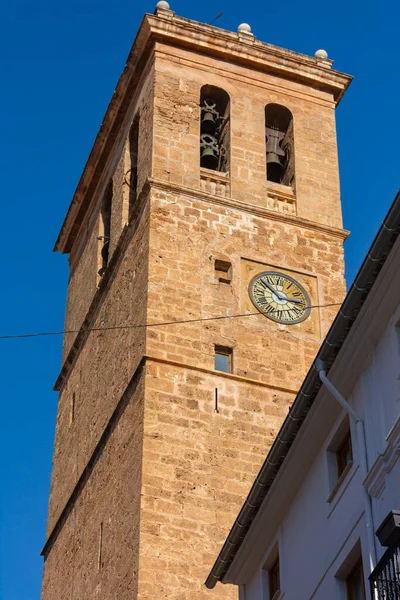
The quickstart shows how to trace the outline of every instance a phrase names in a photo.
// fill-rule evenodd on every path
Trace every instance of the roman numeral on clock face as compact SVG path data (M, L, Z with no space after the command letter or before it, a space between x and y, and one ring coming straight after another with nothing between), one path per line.
M264 272L255 277L252 281L249 287L250 296L257 309L266 316L275 321L280 323L293 324L299 323L309 316L311 303L307 294L303 287L296 281L287 275L275 272Z

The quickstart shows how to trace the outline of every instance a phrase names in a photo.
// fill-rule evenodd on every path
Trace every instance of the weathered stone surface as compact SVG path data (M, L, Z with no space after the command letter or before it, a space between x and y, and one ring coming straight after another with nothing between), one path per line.
M58 241L60 249L71 246L71 268L65 329L93 328L89 334L65 336L63 367L56 386L60 390L45 557L42 600L99 598L125 600L235 598L235 589L223 585L209 593L202 585L284 417L344 296L342 231L334 115L340 76L319 71L312 59L256 42L252 45L232 34L167 16L147 18L130 59L139 65L145 27L158 27L164 36L173 35L175 25L188 36L179 48L157 38L128 97L119 92L131 75L124 73L104 122L115 137L110 154L101 164L100 135L84 173L82 187L98 169L95 191L78 192L73 204L88 202L84 216L68 216ZM279 325L259 314L225 319L218 318L256 312L248 297L249 279L265 268L281 269L295 276L308 290L314 306L312 319L293 326ZM222 87L231 96L230 174L216 174L199 166L199 90L206 84ZM264 109L272 101L290 108L294 121L296 189L266 183ZM102 195L111 177L113 181L110 258L106 272L100 278L100 208ZM129 126L139 114L138 200L134 212L129 216ZM233 348L233 374L214 371L215 344ZM215 270L215 259L231 263L231 283L221 283ZM113 133L111 125L119 104L121 128ZM228 40L222 59L217 49L221 34ZM209 50L201 54L200 39ZM298 68L298 78L288 73ZM192 45L197 30L197 48Z

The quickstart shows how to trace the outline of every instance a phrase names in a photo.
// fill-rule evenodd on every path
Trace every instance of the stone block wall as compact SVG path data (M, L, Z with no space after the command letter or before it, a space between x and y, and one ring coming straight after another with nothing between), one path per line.
M133 224L128 233L128 242L113 279L103 298L99 298L98 315L93 321L93 328L112 328L99 331L92 331L81 345L73 367L62 385L59 397L47 531L49 535L93 452L113 412L145 352L146 328L123 328L123 326L141 326L146 320L148 264L149 213L147 204L135 230ZM74 402L74 418L71 423L71 402Z
M214 58L163 45L157 43L155 68L154 131L154 159L153 176L162 180L196 189L200 187L199 171L200 93L201 87L207 84L224 89L230 96L231 165L230 174L231 195L235 200L264 208L268 207L268 186L266 176L265 132L265 106L270 103L282 104L292 112L294 125L296 176L296 213L299 217L338 228L342 227L336 139L335 106L332 96L313 87L291 81L284 80L275 75L250 69ZM284 194L286 186L280 186Z
M137 195L139 195L151 172L152 165L153 105L154 72L150 67L138 91L138 95L133 104L127 120L126 132L119 142L115 155L102 176L97 194L97 201L87 215L76 238L70 257L70 273L65 323L65 329L76 331L81 327L100 282L98 271L102 265L101 252L103 241L97 239L102 233L100 222L100 214L102 199L111 178L112 180L113 194L111 210L111 230L109 256L110 260L117 246L124 227L128 222L129 196L129 171L131 166L129 159L129 130L134 118L140 115L139 150ZM64 336L63 361L65 360L76 336L73 332Z
M292 394L262 385L254 385L226 376L148 359L146 371L140 549L139 599L161 598L190 600L204 598L236 598L237 590L232 586L219 586L213 591L206 590L203 583L260 467L293 398ZM215 409L215 391L218 387L218 413Z
M148 322L190 321L149 329L146 353L166 359L209 369L214 369L214 345L233 347L234 373L253 380L294 390L298 389L337 311L345 292L343 273L343 253L342 238L335 233L302 227L293 220L282 221L236 209L234 203L229 206L193 195L174 193L159 189L153 189L151 206ZM318 307L312 310L316 325L314 329L310 325L310 319L296 325L279 325L258 313L249 300L248 289L249 279L245 278L241 267L243 261L251 261L260 265L259 269L290 269L303 285L311 275L316 281L312 304ZM214 260L219 258L232 263L232 284L218 282ZM252 315L235 318L219 319L219 317L241 315ZM195 322L199 319L210 319L209 321Z
M144 368L133 379L121 402L119 412L113 420L102 446L97 452L85 481L74 495L70 510L66 515L50 547L44 565L42 599L75 600L113 598L120 600L130 600L137 597L137 578L139 559L139 512L141 492L141 459L143 446Z
M311 86L157 41L112 153L101 177L95 198L72 248L66 329L94 328L89 334L68 334L65 339L63 366L57 385L60 391L48 525L42 600L97 598L190 600L204 598L235 598L236 590L224 585L209 593L202 585L327 330L344 295L343 238L338 180L333 97ZM314 308L313 318L293 326L278 325L257 312L249 300L248 289L250 274L271 268L291 272L309 291ZM216 175L199 167L200 89L206 84L222 87L230 96L231 115L230 174ZM269 102L283 104L293 113L296 161L296 190L266 184L264 109ZM114 185L109 269L99 281L99 216L102 192L112 176ZM128 140L130 123L139 114L139 200L135 214L129 218L126 176L130 168ZM233 372L225 375L214 370L215 345L233 348ZM220 282L214 266L217 259L231 263L231 283Z

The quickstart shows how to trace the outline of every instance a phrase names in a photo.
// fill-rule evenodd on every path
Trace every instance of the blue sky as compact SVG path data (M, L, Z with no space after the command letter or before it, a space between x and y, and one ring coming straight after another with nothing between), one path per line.
M0 103L0 161L2 177L2 202L0 334L63 329L67 275L66 257L52 253L54 242L144 11L153 12L155 3L138 0L70 0L65 4L47 0L4 0L0 8L0 65L2 80ZM399 186L399 130L398 27L400 8L395 0L353 2L338 0L334 3L291 0L280 2L221 0L213 3L172 1L170 6L180 15L209 23L221 10L225 13L218 26L236 31L239 22L249 22L258 39L311 55L322 46L335 61L335 67L356 77L337 111L337 119L344 225L353 232L346 243L347 281L351 282ZM2 467L0 507L0 596L2 600L32 600L39 599L42 561L39 555L44 539L57 395L51 390L60 365L61 337L0 341L2 418L1 453Z

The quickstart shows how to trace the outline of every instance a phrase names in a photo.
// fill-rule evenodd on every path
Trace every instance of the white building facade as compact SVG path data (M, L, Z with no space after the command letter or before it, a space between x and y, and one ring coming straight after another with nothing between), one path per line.
M398 194L343 305L263 466L206 583L211 589L217 581L239 585L241 600L346 600L380 599L400 600L400 235L400 194Z

